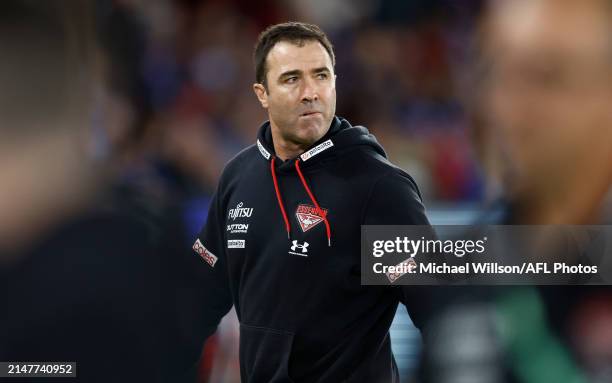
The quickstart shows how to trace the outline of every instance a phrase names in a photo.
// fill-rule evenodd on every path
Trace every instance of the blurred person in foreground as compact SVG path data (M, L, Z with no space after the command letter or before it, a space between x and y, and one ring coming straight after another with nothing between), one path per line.
M516 0L491 2L484 18L480 38L481 76L478 80L478 118L484 133L481 149L504 195L504 199L486 214L485 223L509 225L590 225L611 223L612 143L612 2L605 0ZM608 286L519 286L490 289L495 315L488 318L497 324L499 338L484 334L486 326L471 329L473 339L489 339L472 350L471 356L479 354L484 344L499 343L481 356L481 362L471 366L480 368L471 381L566 382L612 382L612 289ZM474 316L457 305L446 320L449 335L461 333L456 318ZM435 348L441 350L454 342L441 339ZM449 366L439 358L434 369L442 371ZM495 376L494 368L499 368L496 380L477 380L485 376ZM469 309L485 307L477 304ZM439 378L437 382L452 381Z
M511 207L505 222L519 221L523 224L591 224L611 222L610 202L612 178L612 110L609 106L612 96L612 2L604 0L574 1L520 1L492 2L483 29L482 64L484 68L482 83L482 104L483 122L491 131L490 149L496 152L500 182Z
M360 225L393 224L429 225L417 186L409 175L389 162L383 149L365 127L354 127L345 119L335 116L336 96L333 48L326 35L315 25L293 22L271 26L260 35L255 48L256 81L253 88L260 103L268 112L269 120L260 126L256 143L240 153L225 167L205 226L192 248L203 258L202 267L206 272L202 280L209 293L203 304L209 309L209 320L204 324L208 336L214 332L221 318L234 304L240 323L240 355L241 377L244 382L397 382L398 374L390 344L389 329L399 302L404 302L417 328L423 325L422 316L427 297L415 294L416 290L382 286L362 286L360 282Z
M162 354L166 351L161 324L164 320L160 281L161 268L149 226L109 202L107 186L109 181L105 163L92 161L92 112L94 108L94 88L100 85L93 19L93 3L82 1L45 2L8 0L0 3L0 45L4 54L0 64L0 135L0 176L0 300L3 305L0 315L0 360L27 362L76 362L77 381L94 382L160 381L167 365Z
M96 132L104 145L98 145L97 155L104 157L106 167L114 169L109 187L113 205L124 214L143 223L150 230L163 272L161 279L160 314L167 316L158 320L165 328L160 333L165 348L163 365L170 375L168 380L175 382L178 378L194 381L196 373L204 382L215 377L211 373L211 361L224 358L223 342L211 338L203 353L199 334L202 330L200 322L207 309L201 302L206 292L201 289L199 270L200 259L194 256L189 246L200 229L209 197L203 181L218 164L210 159L211 149L219 144L206 133L211 130L198 119L185 123L178 113L154 106L148 84L144 76L146 43L145 26L133 4L99 1L96 15L98 35L103 52L104 86L97 109L101 121ZM183 372L193 365L189 361L202 353L200 368ZM228 331L216 335L224 340Z

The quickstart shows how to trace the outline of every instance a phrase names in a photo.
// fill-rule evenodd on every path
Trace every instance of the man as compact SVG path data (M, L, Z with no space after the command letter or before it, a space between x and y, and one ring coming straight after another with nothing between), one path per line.
M503 209L501 221L507 224L604 224L612 222L609 199L612 194L612 110L609 105L612 98L612 2L605 0L571 1L545 0L533 1L493 2L484 25L483 57L490 71L482 84L484 120L492 129L493 145L505 157L499 172L508 202ZM533 381L535 375L548 381L577 381L585 378L590 381L609 381L612 364L612 292L608 286L543 286L536 290L537 294L519 291L501 297L499 303L507 307L506 302L515 301L514 315L506 316L506 323L516 323L516 337L509 343L514 373L520 381ZM537 354L520 349L521 338L530 339L531 344L549 345ZM539 323L532 314L538 305L542 313ZM520 325L518 319L532 324L526 328ZM545 329L548 325L551 331L548 335Z
M97 50L93 3L88 1L34 2L27 0L0 1L0 44L3 48L3 58L0 62L0 181L0 299L0 362L76 362L76 381L97 382L175 381L176 372L184 369L182 353L190 351L181 336L178 315L195 315L190 306L195 300L188 296L183 268L173 252L172 262L158 256L158 242L142 215L123 200L111 204L108 190L108 163L91 153L92 141L98 137L91 134L91 112L94 108L94 89L100 85L96 62L100 53L111 53ZM181 303L177 306L174 292L180 288L170 278L181 275ZM110 64L119 56L109 54Z
M389 329L399 301L405 303L417 327L423 325L421 311L415 309L427 299L414 294L412 290L360 285L360 226L382 224L428 224L418 189L411 177L388 161L382 147L365 127L352 127L347 120L335 116L336 97L333 49L327 37L317 26L301 23L285 23L270 27L261 34L254 50L256 81L253 88L260 103L268 112L269 120L260 127L256 143L238 154L225 168L210 210L207 223L193 247L205 262L202 279L207 289L210 314L206 335L213 333L221 317L234 305L240 322L240 359L242 380L246 382L397 382L397 371L390 346Z
M482 148L488 154L504 194L504 201L489 213L486 222L513 225L544 224L608 224L612 218L608 213L612 179L612 112L609 104L612 99L612 44L610 27L612 4L606 0L515 0L492 2L485 17L481 37L481 64L485 70L479 84L479 107L488 138ZM505 353L498 367L509 367L503 379L485 381L556 382L609 381L612 364L612 293L609 286L540 286L487 289L494 292L492 308L496 310L495 323L504 330L499 339L481 343L481 350L497 341L502 342L498 349L482 354L480 364L474 362L471 376L490 376L498 350ZM447 320L448 336L434 348L443 350L457 341L459 319ZM435 371L451 371L440 357L429 375L438 376ZM472 339L492 338L482 325ZM456 366L455 372L467 364L462 356Z

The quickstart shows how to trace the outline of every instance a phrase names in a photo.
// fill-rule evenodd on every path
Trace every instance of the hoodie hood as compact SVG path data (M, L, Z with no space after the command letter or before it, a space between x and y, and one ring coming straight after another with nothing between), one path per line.
M275 155L270 124L268 120L260 126L256 143L260 153L265 160L269 161L273 158L276 157L276 167L281 171L293 168L295 161L299 160L302 168L310 167L328 158L337 156L349 150L362 149L368 150L373 150L387 159L385 151L368 129L362 126L353 126L345 119L335 116L332 120L330 127L327 133L307 150L296 158L282 161Z

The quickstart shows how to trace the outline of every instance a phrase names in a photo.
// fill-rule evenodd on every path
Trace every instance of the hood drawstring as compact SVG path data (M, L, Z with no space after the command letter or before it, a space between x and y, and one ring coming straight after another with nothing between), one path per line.
M317 214L322 218L326 227L326 231L328 242L328 246L331 246L331 231L330 226L325 213L320 207L309 187L301 171L299 164L299 160L295 160L295 166L300 179L304 187L312 202L315 206L317 210Z
M331 228L325 212L319 205L316 199L310 189L301 171L299 164L299 158L295 163L296 170L304 188L313 204L315 205L317 213L323 220L326 228L326 233L328 241L328 246L331 246ZM291 226L283 203L275 171L275 157L272 156L270 167L278 203L285 223L288 239L290 239Z

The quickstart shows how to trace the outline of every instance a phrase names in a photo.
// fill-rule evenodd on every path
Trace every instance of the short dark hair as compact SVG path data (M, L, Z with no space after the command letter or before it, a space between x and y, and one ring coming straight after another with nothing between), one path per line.
M255 67L256 82L266 85L266 77L268 69L266 66L266 62L269 52L278 42L287 41L295 44L301 46L308 41L317 41L325 48L331 59L333 67L335 64L335 56L333 50L333 46L326 35L317 25L300 22L288 22L274 25L267 28L260 34L255 47L253 56Z

